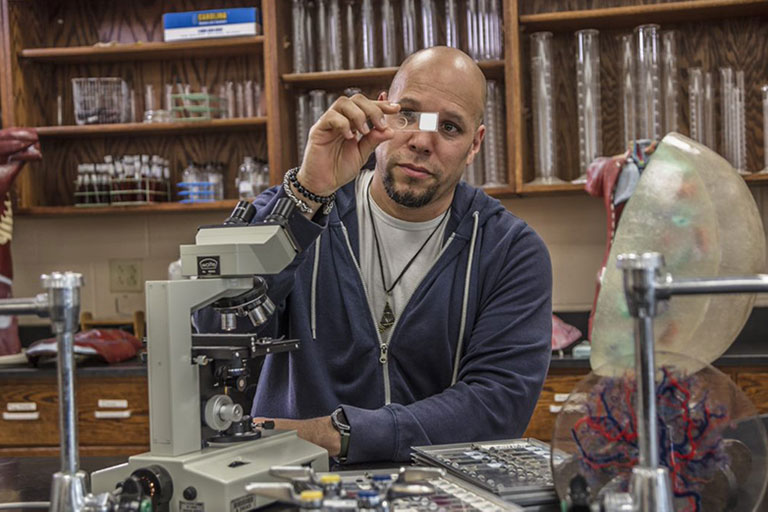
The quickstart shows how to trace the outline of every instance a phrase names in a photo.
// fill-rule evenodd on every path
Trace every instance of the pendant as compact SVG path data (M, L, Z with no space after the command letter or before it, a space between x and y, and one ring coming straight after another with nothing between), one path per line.
M390 306L388 301L387 301L382 315L379 323L378 328L379 332L383 332L390 328L394 325L395 320L395 316L393 311Z

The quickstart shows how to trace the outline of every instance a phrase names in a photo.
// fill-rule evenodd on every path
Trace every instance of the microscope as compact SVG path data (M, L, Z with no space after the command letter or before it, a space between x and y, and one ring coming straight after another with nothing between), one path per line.
M324 449L298 438L295 431L256 430L252 425L246 391L253 364L263 356L295 350L301 346L299 340L266 338L236 332L238 320L244 320L256 328L268 321L276 308L267 295L267 283L262 276L278 274L293 261L299 250L288 225L294 206L288 198L279 199L265 222L250 224L255 215L254 205L242 200L223 225L205 226L198 230L195 244L180 246L182 274L190 279L171 281L147 281L146 286L147 336L151 446L149 452L130 457L127 463L95 472L91 476L93 493L111 491L129 476L139 480L145 493L151 497L154 510L174 512L213 510L246 511L269 503L274 500L246 492L247 483L276 481L268 472L271 466L306 466L318 471L328 470L328 453ZM191 315L208 305L221 315L221 331L215 334L196 334L192 332Z

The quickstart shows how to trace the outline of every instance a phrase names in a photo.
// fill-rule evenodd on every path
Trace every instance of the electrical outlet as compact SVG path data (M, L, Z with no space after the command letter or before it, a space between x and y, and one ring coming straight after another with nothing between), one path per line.
M144 282L142 272L142 262L138 259L122 259L118 260L109 260L110 270L110 291L114 293L125 292L142 292L144 288Z

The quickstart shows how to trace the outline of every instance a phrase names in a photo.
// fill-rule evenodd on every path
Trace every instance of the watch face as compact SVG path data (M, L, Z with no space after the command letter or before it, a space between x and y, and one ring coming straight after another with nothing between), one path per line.
M347 422L343 409L339 408L333 412L331 416L332 422L335 428L340 431L348 432L351 429Z

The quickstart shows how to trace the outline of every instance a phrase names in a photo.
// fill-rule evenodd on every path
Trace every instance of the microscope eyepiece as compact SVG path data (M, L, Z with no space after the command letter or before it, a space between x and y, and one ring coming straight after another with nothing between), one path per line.
M241 200L237 204L230 215L230 217L224 221L224 225L246 225L250 224L256 213L256 209L252 203L248 201Z

